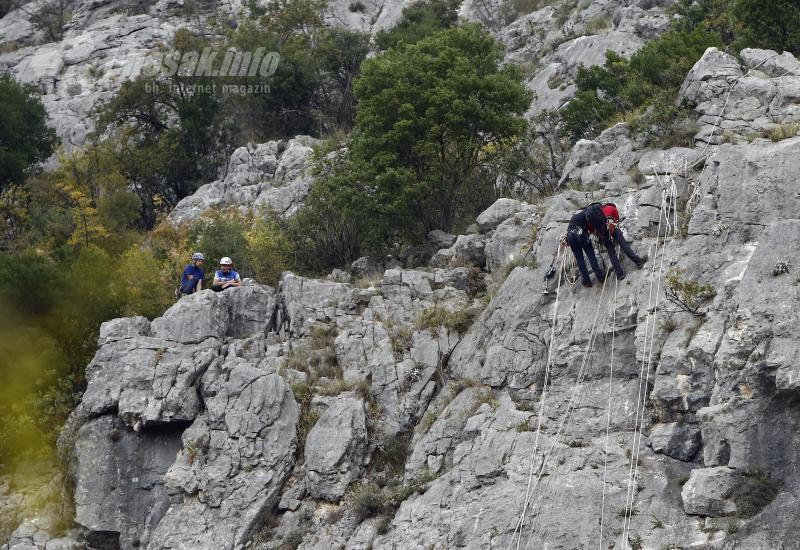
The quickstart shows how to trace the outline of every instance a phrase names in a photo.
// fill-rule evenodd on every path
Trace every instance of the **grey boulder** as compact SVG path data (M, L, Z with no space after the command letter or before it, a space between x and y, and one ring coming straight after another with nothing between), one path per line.
M359 399L347 396L340 396L329 401L328 407L308 434L305 447L306 488L310 496L337 502L344 494L349 484L359 476L366 456L368 442L367 437L366 417L363 402Z

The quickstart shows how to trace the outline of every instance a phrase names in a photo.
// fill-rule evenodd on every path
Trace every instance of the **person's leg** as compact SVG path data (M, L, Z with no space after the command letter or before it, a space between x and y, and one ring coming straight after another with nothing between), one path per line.
M605 274L599 265L590 239L587 233L583 233L581 242L583 250L585 253L599 282L603 282L605 279Z
M614 270L616 274L618 279L624 279L625 275L624 270L623 270L615 248L610 238L606 237L603 241L605 247Z
M637 266L641 264L642 260L638 254L634 251L630 245L626 240L620 228L616 227L613 233L613 237L627 257L637 265Z
M591 279L587 269L583 255L581 240L577 234L568 231L567 238L567 242L571 249L576 260L576 263L581 276L582 281L585 286L591 286Z

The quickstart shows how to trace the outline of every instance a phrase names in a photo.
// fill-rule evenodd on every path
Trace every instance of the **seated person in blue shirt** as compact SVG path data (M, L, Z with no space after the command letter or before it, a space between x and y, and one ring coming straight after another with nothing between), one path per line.
M233 261L228 257L223 257L220 261L220 269L216 271L214 277L212 285L212 290L217 291L221 291L229 287L234 287L243 286L239 275L233 268Z
M183 271L180 286L176 291L176 299L184 295L188 295L202 290L202 285L204 278L204 273L201 267L204 262L204 258L203 254L199 252L194 252L191 257L192 263L186 266Z

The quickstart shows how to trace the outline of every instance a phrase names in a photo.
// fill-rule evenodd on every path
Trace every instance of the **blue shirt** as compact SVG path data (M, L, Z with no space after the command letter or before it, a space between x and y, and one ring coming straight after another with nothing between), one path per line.
M183 272L180 287L180 291L185 294L190 294L196 291L198 283L204 279L204 272L198 267L192 264L186 266Z
M220 269L216 271L215 275L215 279L223 283L231 281L240 281L240 276L236 271L232 269L226 274Z

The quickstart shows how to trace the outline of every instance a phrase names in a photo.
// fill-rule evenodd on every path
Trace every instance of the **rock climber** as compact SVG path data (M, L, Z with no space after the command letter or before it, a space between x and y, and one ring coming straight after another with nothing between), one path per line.
M611 203L592 203L584 209L574 214L570 220L567 233L567 241L576 259L583 286L592 287L592 282L585 263L584 254L587 258L599 282L604 282L605 274L599 265L590 238L590 233L597 235L599 239L605 246L618 279L623 280L625 276L611 239L617 242L629 258L641 269L648 257L639 257L625 240L619 227L619 215L616 206Z
M204 272L201 268L205 260L203 254L199 252L194 252L191 257L191 263L186 266L183 270L180 285L175 292L176 299L202 290L202 285L204 278Z
M220 269L216 271L214 277L211 289L218 292L227 289L225 288L242 286L242 282L238 273L233 268L233 263L230 257L223 257L220 261Z

